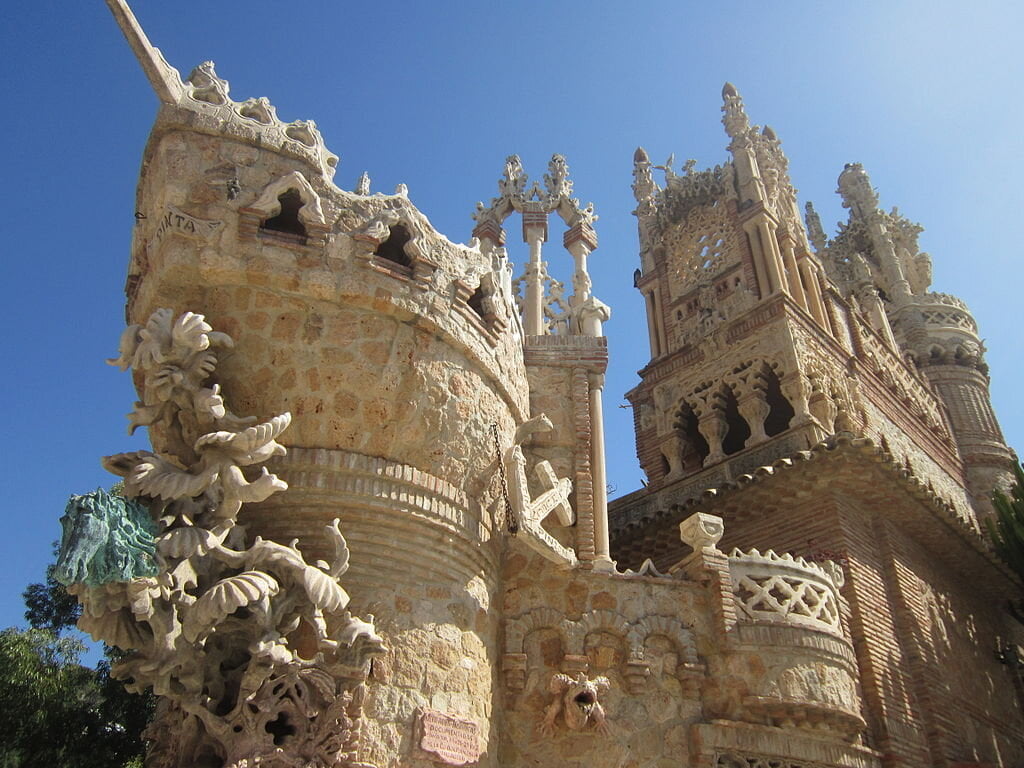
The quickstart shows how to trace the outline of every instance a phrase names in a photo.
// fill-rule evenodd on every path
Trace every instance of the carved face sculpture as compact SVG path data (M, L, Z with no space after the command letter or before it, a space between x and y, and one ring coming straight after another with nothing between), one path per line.
M582 730L596 713L602 712L598 699L601 692L609 689L609 683L606 677L599 677L589 681L581 673L575 680L571 679L560 681L564 685L563 702L563 715L567 727L572 730Z

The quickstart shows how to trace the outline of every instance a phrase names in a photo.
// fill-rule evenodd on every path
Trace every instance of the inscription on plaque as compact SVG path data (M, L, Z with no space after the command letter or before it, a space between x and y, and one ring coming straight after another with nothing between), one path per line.
M476 761L479 757L479 728L476 722L459 719L434 710L420 709L419 714L420 739L419 743L420 749L431 754L438 760L450 765L463 765Z

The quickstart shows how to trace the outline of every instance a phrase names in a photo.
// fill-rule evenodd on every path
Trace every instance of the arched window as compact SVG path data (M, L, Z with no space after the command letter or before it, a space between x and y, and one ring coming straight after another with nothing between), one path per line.
M722 450L727 456L742 450L751 433L749 426L739 412L737 399L731 388L723 386L721 394L721 399L727 430L722 445Z
M681 435L683 446L681 460L683 472L688 473L701 468L710 451L709 445L698 429L698 418L690 405L684 403L677 414L674 427Z
M280 213L263 221L260 226L261 231L277 232L291 235L301 238L301 243L305 244L308 232L306 228L299 218L299 212L304 203L298 191L294 189L289 189L281 194L278 198L280 205Z
M412 261L403 248L410 241L411 237L407 229L401 223L390 226L390 233L387 239L379 244L373 255L404 267L412 267Z
M770 437L778 434L788 429L791 420L795 414L793 407L782 393L778 376L774 370L768 369L765 373L765 397L770 410L764 424L766 434Z

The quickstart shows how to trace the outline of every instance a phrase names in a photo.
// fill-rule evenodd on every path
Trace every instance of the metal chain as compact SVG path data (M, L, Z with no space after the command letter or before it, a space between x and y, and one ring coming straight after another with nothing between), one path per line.
M518 522L511 505L509 495L507 481L504 464L502 459L498 433L498 426L495 422L491 427L494 443L504 506L504 517L508 532L513 538L517 535L519 528Z

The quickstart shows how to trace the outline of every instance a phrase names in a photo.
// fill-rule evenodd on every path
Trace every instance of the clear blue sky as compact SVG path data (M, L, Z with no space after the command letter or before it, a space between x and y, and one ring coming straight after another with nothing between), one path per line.
M753 122L772 125L784 143L801 201L813 200L828 230L845 215L833 190L844 162L863 162L884 203L926 226L920 243L934 258L934 290L957 293L971 306L988 343L995 405L1010 444L1024 448L1024 419L1016 402L1022 368L1016 340L1021 326L1022 131L1020 29L1024 28L1024 6L1018 2L659 2L390 2L220 2L135 0L134 10L154 43L184 76L199 62L213 58L236 100L267 95L285 120L314 118L340 162L336 183L350 189L365 169L380 192L406 182L412 199L441 232L460 242L470 238L474 203L493 196L506 154L519 153L531 178L542 175L552 152L566 154L579 198L596 203L600 246L591 259L595 293L614 308L608 331L612 362L606 390L609 478L619 495L639 487L629 412L616 407L648 356L641 302L631 285L637 250L630 185L632 151L641 143L658 163L674 151L678 164L693 156L701 168L726 159L719 109L723 81L737 84ZM128 376L102 363L115 352L123 323L123 287L140 156L158 104L102 0L8 3L0 30L3 178L0 194L5 331L3 389L7 423L0 556L0 627L23 623L20 591L42 576L67 495L111 483L97 459L143 444L126 436L124 416L134 399ZM511 257L521 265L524 252L511 225ZM561 258L556 234L545 253L552 263Z

